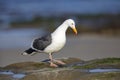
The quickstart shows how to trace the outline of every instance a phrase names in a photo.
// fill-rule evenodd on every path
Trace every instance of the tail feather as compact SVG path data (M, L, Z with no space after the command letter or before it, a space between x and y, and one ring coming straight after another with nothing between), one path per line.
M37 51L31 48L30 48L26 50L21 54L23 55L27 55L32 54L36 52Z

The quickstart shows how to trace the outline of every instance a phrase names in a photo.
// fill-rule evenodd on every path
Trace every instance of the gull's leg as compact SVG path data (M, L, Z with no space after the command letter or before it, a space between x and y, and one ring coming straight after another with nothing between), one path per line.
M65 65L66 63L63 62L59 60L53 59L53 62L55 62L59 64Z
M53 54L49 53L50 65L50 66L55 67L59 67L57 65L53 63L53 60L52 55Z

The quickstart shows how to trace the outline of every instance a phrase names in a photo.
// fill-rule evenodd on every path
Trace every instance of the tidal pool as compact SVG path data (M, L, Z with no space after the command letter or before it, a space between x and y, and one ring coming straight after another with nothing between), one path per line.
M24 73L22 73L16 74L11 71L4 71L2 72L1 70L0 74L9 75L10 75L14 78L20 79L26 76Z
M92 73L96 73L99 72L97 73L104 72L120 72L120 69L92 69L88 71Z

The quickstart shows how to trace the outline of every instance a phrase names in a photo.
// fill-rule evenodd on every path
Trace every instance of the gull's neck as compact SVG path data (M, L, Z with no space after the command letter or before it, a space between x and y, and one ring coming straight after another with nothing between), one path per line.
M66 29L67 31L68 26L66 22L65 22L59 26L52 34L55 35L65 35L66 33Z

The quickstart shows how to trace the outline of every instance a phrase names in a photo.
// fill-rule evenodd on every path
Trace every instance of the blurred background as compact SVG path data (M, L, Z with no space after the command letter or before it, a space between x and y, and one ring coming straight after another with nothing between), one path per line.
M39 54L32 56L22 56L21 54L22 52L30 47L32 40L46 33L51 32L55 29L65 20L69 18L71 18L75 20L77 29L79 34L75 36L70 28L67 32L67 43L65 47L57 54L53 54L55 58L68 57L76 57L80 58L84 60L89 60L98 58L113 57L120 57L120 1L118 0L0 0L0 66L4 66L13 63L17 62L32 61L40 61L48 58L48 55L44 54Z

